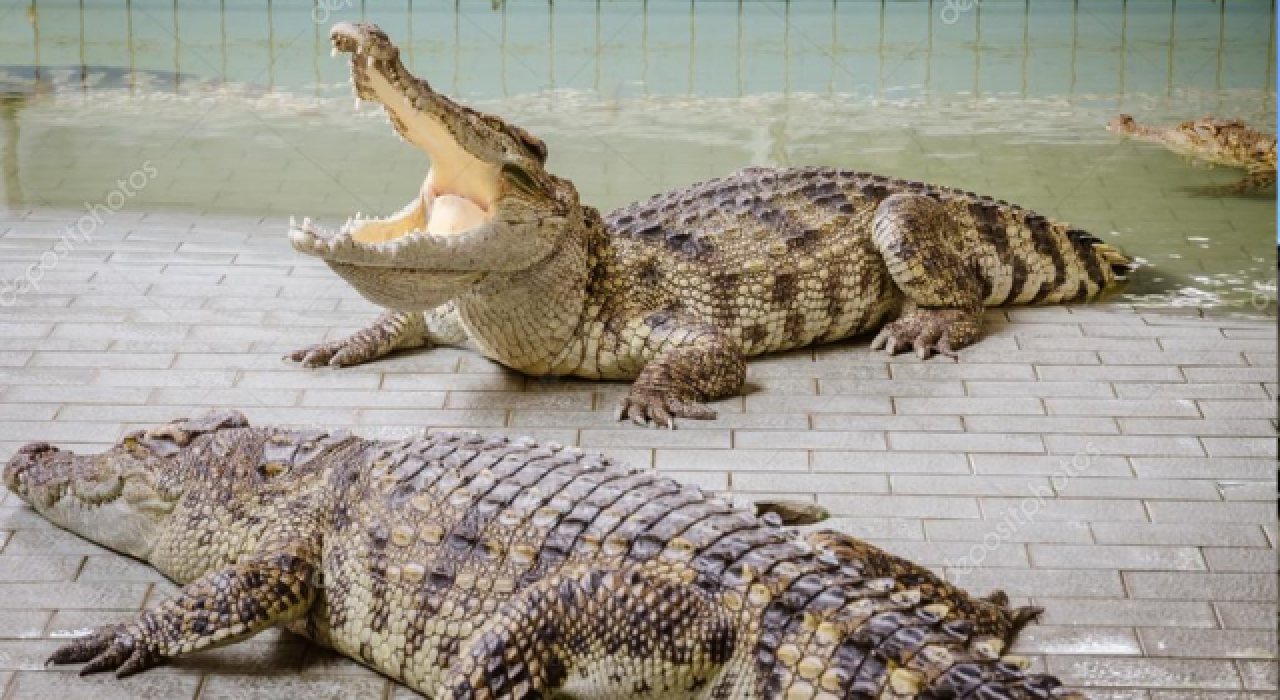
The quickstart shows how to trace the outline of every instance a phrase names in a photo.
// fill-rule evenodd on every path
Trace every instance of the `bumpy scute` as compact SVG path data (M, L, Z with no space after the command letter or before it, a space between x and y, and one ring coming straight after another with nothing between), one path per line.
M176 422L152 434L184 437L177 451L122 446L100 456L80 457L47 446L21 451L6 470L8 483L47 517L111 547L127 508L100 508L101 522L80 517L70 495L44 499L46 489L61 489L90 466L164 476L181 496L153 533L146 560L184 586L176 595L130 620L65 644L49 659L55 663L88 662L81 672L134 673L179 655L242 639L279 623L438 698L510 700L559 696L749 700L938 697L1048 698L1058 681L1027 672L1021 659L1004 653L1035 610L1011 610L1003 593L976 600L919 566L836 531L803 534L781 527L778 505L764 505L762 518L670 479L558 444L467 433L442 433L398 442L366 441L344 433L248 427L225 416Z
M962 190L837 168L753 168L666 192L602 215L580 202L574 183L546 172L539 148L510 146L533 138L494 115L480 115L430 91L395 63L391 80L423 105L420 116L439 120L458 143L479 154L503 146L506 159L522 160L484 225L449 236L425 236L417 229L432 218L432 204L411 203L406 214L356 227L401 244L361 251L353 244L340 251L304 232L294 243L302 252L322 257L369 298L402 311L451 299L446 316L487 357L532 376L574 376L636 382L618 410L619 419L672 428L678 420L714 417L705 403L739 393L745 376L745 358L875 331L896 320L882 342L887 349L911 348L923 356L955 350L978 338L983 306L1072 302L1098 298L1128 268L1127 258L1092 235L1009 203ZM353 359L378 357L359 334L319 352ZM385 105L397 130L419 145L430 139L412 131L402 98ZM357 90L363 98L369 74L357 63ZM435 162L422 191L432 192L439 178ZM379 45L391 43L378 29L362 25ZM428 334L430 344L457 341Z

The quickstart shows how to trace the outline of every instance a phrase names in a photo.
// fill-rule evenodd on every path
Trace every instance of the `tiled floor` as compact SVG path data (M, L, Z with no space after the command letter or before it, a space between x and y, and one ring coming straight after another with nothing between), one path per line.
M1101 698L1274 697L1276 685L1275 320L1146 312L1122 306L992 312L986 338L957 362L872 355L863 340L753 361L747 395L720 403L721 420L667 432L617 426L610 411L621 385L521 378L466 350L438 349L341 371L305 371L278 359L284 350L352 330L375 312L326 270L289 252L280 223L124 212L114 214L86 240L54 245L63 228L80 213L18 212L0 223L0 459L37 438L85 449L103 447L127 430L171 419L204 406L237 406L258 422L351 426L368 435L399 435L428 426L459 426L540 436L613 453L709 487L742 495L783 492L817 498L839 515L833 524L938 569L977 592L999 587L1049 610L1018 647L1072 685L1096 688ZM41 666L61 636L129 614L172 590L149 569L54 529L10 496L0 502L0 698L66 697L409 697L407 690L286 634L268 633L248 643L196 656L123 682Z

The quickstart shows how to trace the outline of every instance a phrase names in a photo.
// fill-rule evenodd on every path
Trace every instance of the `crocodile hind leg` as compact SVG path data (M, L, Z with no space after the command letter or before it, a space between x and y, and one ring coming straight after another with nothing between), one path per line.
M653 424L674 429L676 418L707 420L714 419L717 413L701 403L737 393L745 379L746 367L745 358L735 342L714 326L696 323L666 312L659 312L642 319L639 325L644 331L640 355L653 358L643 367L628 394L618 405L618 420L630 419L638 425Z
M689 697L709 683L736 651L735 613L692 584L693 570L677 572L650 567L620 571L597 571L555 576L538 582L504 604L464 644L442 688L432 696L440 700L541 700L561 696L603 698L642 697Z
M342 339L308 346L286 355L287 359L300 362L307 367L331 366L340 367L362 364L385 356L397 350L459 344L466 340L467 334L451 302L426 313L394 311L384 313L369 326Z
M1253 170L1234 183L1197 186L1188 186L1180 189L1194 196L1203 197L1218 197L1256 194L1266 190L1276 184L1277 178L1276 170Z
M966 264L959 249L960 235L959 226L938 201L924 195L909 194L888 196L878 207L873 221L873 240L897 286L907 300L899 317L886 325L872 343L872 350L884 349L891 355L910 347L923 359L936 352L954 357L955 350L972 342L980 331L982 314L981 282L975 269Z
M751 696L774 700L797 698L875 698L899 700L910 698L985 698L991 700L1047 700L1054 696L1058 681L1047 676L1027 673L1028 660L1005 654L1014 626L1014 614L998 600L975 600L923 569L838 532L816 532L804 538L826 557L834 557L840 573L805 576L807 592L780 607L791 614L763 614L760 640L768 655L761 655L764 692Z
M57 664L88 662L80 671L81 675L113 670L119 678L140 672L176 656L239 641L279 623L298 618L306 612L315 597L313 566L307 558L287 553L278 553L249 560L206 576L183 587L178 595L143 613L133 621L101 628L92 635L74 640L56 650L47 662Z
M1237 194L1252 193L1267 189L1276 185L1277 179L1277 170L1259 170L1251 171L1238 181L1222 187L1220 192L1230 194Z
M1031 606L1016 608L1010 607L1008 597L1002 590L996 590L983 599L978 599L934 574L930 569L892 554L852 536L834 530L819 530L805 534L804 540L817 551L830 553L843 564L853 566L864 576L876 578L887 577L918 588L925 598L943 603L974 624L976 633L995 636L1010 646L1019 631L1042 612L1041 608Z

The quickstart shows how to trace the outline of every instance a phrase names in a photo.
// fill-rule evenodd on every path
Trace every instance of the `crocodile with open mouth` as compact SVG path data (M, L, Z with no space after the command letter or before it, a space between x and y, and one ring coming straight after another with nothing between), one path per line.
M1129 261L1117 250L1087 233L1015 205L955 189L835 168L751 168L620 208L605 216L580 202L573 184L546 171L547 146L518 126L454 103L408 72L388 36L372 24L339 23L330 32L335 51L349 53L356 97L381 104L398 135L427 152L432 165L418 197L391 218L351 221L339 231L325 231L308 219L290 228L294 248L324 260L366 298L393 311L348 338L308 347L289 356L308 366L357 364L402 348L470 341L487 357L527 374L635 380L619 409L619 418L674 428L676 417L708 419L716 414L702 403L739 392L748 356L831 341L881 328L872 349L950 354L977 338L984 306L1091 300L1110 288Z
M186 654L240 641L279 623L441 700L629 699L680 700L838 700L852 698L968 698L1042 700L1068 696L1051 676L1028 671L1029 660L1003 652L1037 609L1012 609L1002 592L976 599L920 567L837 531L796 532L652 472L631 469L574 447L471 433L434 433L397 442L365 440L347 433L251 426L238 411L215 411L130 435L102 454L81 456L39 442L22 447L3 470L6 486L56 525L149 563L183 588L134 618L65 643L49 661L84 664L81 674L110 671L126 676Z
M1238 119L1224 119L1208 116L1186 121L1167 128L1154 128L1139 124L1129 114L1119 114L1108 123L1108 130L1134 139L1163 146L1176 153L1211 164L1244 169L1248 172L1242 179L1233 184L1207 189L1209 193L1237 194L1266 189L1277 184L1277 137L1254 130Z

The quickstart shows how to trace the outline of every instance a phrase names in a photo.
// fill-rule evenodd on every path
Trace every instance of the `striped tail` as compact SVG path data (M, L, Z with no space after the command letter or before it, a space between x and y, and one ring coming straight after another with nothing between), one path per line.
M1132 269L1133 262L1115 247L1089 233L1004 201L939 187L943 200L962 224L963 248L966 259L972 261L981 278L985 305L1066 303L1096 299L1117 289Z
M765 629L777 642L770 697L785 698L807 696L843 698L979 698L1001 700L1054 700L1078 696L1063 690L1057 678L1029 671L1029 660L1003 653L1019 628L1039 611L1034 609L1012 609L1002 592L979 601L922 568L841 533L826 531L806 535L807 542L850 575L857 569L858 582L843 587L838 597L829 590L814 597L801 615L802 623L775 632ZM804 688L805 678L812 678L817 687Z

